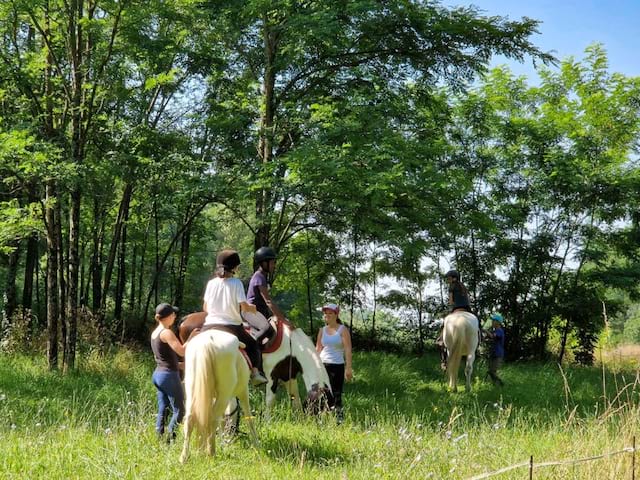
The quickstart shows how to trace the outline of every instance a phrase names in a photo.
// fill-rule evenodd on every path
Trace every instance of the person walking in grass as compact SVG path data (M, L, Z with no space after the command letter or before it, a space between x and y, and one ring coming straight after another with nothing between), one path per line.
M330 303L322 306L323 318L326 325L318 331L316 346L316 351L320 354L320 358L326 368L329 378L332 391L332 395L329 399L329 407L335 410L337 420L340 424L343 419L343 407L342 396L344 381L349 381L353 378L352 365L352 349L351 338L348 328L343 325L339 317L340 308L335 304Z
M170 442L176 437L176 428L181 422L185 413L184 394L179 372L180 367L179 358L184 356L186 343L182 344L171 328L175 321L178 309L167 303L161 303L156 307L155 314L157 325L151 335L151 346L156 364L152 377L153 383L157 390L157 397L158 409L156 421L156 432L159 438L163 438L166 429L169 437L166 439ZM165 425L170 407L173 412L168 426Z
M503 362L505 351L504 347L505 335L503 328L504 318L500 313L492 313L490 317L492 324L491 328L484 333L491 343L488 353L489 359L489 368L487 374L495 385L503 386L505 382L498 376L498 372Z

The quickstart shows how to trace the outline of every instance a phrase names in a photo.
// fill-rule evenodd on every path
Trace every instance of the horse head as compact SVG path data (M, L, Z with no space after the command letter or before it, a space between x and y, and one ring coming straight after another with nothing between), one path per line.
M321 387L316 382L308 392L303 405L303 410L306 414L313 415L318 415L329 410L329 396L331 392L330 388L325 385Z

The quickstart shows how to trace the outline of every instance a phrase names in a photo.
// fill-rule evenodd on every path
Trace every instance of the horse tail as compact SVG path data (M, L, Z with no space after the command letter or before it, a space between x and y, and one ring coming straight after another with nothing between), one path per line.
M185 373L186 411L190 417L190 421L202 435L203 440L207 438L212 425L211 412L212 401L217 397L216 378L214 369L215 361L215 351L213 339L210 332L203 332L192 339L188 344L185 355Z
M448 351L447 366L447 374L450 388L455 389L457 385L457 377L461 359L463 354L462 350L464 345L464 330L459 324L459 317L450 316L445 319L443 337L444 343Z

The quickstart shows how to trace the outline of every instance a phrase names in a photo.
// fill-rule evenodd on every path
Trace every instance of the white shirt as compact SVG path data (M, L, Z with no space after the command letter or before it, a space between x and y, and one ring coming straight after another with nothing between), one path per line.
M247 301L242 282L236 278L224 278L216 277L208 282L204 296L205 307L207 314L205 321L205 325L219 324L226 325L242 325L242 318L240 312L240 304Z
M345 326L341 324L333 335L329 334L326 326L322 328L321 344L323 347L320 353L321 361L326 364L345 364L344 355L344 346L342 338L342 330Z

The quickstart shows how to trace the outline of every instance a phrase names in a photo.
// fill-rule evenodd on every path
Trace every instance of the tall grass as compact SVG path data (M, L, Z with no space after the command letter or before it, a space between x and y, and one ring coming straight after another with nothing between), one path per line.
M253 391L252 404L258 417L259 449L252 448L244 434L222 445L214 459L195 449L186 466L178 464L181 437L176 445L159 444L154 434L155 390L150 381L153 364L150 354L123 349L105 358L93 352L84 356L76 373L67 376L47 371L44 359L27 356L0 356L0 478L102 479L113 478L234 478L359 479L384 478L465 478L527 460L532 454L536 462L586 457L630 446L640 420L638 412L640 387L636 370L630 365L611 368L561 368L552 364L510 364L501 371L506 387L495 387L482 379L487 367L478 364L472 393L447 393L435 354L418 358L376 353L359 353L354 358L356 380L345 387L346 421L338 426L330 415L315 420L293 413L282 397L269 423L260 420L264 398L261 392ZM631 454L625 454L587 463L535 470L534 479L631 478ZM496 478L527 478L526 469L506 473Z

